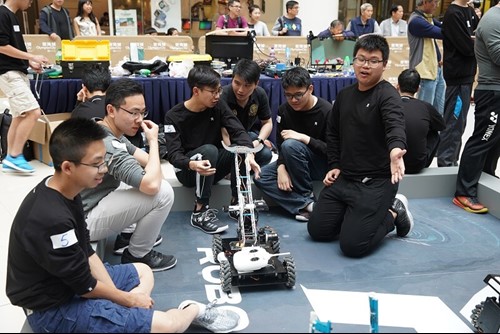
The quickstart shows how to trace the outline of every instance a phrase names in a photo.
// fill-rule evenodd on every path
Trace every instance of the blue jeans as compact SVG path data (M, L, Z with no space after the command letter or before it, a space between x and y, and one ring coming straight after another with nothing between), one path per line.
M292 192L279 190L277 183L277 161L262 167L259 179L254 179L254 182L260 190L273 199L280 206L290 213L296 215L302 209L315 200L313 192L313 181L323 179L327 171L327 160L326 156L315 153L302 142L293 139L289 139L284 141L280 148L280 155L284 160L284 164L293 184L293 188Z
M114 303L107 299L92 299L81 297L76 295L67 302L59 306L53 307L44 311L36 311L28 316L29 323L35 333L53 332L68 333L76 332L83 333L149 333L151 330L152 319L154 310L136 307L130 308ZM105 266L117 288L126 291L130 291L137 286L140 282L137 271L133 264L115 265L110 265L106 263Z
M417 95L418 99L425 101L429 103L435 107L442 116L444 114L445 94L446 86L445 81L443 77L442 71L442 67L439 67L437 77L435 80L423 79L421 80L420 87L419 91Z

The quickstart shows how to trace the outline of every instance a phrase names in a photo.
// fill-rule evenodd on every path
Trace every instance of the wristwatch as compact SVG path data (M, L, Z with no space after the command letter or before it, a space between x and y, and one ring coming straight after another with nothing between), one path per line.
M262 138L258 137L257 139L259 143L263 144L264 146L264 140Z

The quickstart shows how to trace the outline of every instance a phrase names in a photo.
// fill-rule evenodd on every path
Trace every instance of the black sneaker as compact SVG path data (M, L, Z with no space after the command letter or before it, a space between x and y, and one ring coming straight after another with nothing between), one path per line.
M129 248L130 239L132 235L132 233L122 233L118 234L115 240L113 251L114 254L118 255L122 255L125 249ZM158 235L153 247L158 246L162 241L163 240L161 235Z
M125 249L121 258L121 263L124 264L129 263L140 262L149 265L153 272L168 270L172 268L177 264L177 260L174 256L170 255L165 255L159 252L152 250L142 258L137 258L131 255L128 249Z
M200 229L206 233L213 234L220 233L224 231L228 228L228 225L219 225L215 223L218 220L216 214L218 210L209 208L207 204L198 212L193 212L191 216L191 224L192 226Z
M398 237L404 237L408 235L411 231L413 227L414 223L412 215L408 208L408 201L405 196L401 194L396 194L391 210L392 209L397 215L394 222L396 229Z

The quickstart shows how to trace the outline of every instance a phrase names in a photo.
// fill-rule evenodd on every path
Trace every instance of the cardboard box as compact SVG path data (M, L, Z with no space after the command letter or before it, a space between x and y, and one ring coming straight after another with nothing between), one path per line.
M50 166L53 166L52 160L50 156L49 149L49 143L51 135L55 128L61 123L65 120L71 118L71 113L58 113L49 115L43 114L38 120L31 132L28 139L33 141L33 149L35 158L40 161Z

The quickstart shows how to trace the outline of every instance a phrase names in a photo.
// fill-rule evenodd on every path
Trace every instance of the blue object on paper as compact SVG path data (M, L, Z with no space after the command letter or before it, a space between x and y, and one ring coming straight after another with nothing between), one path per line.
M378 318L378 299L374 294L370 294L369 296L370 316L370 333L378 333L379 331Z

